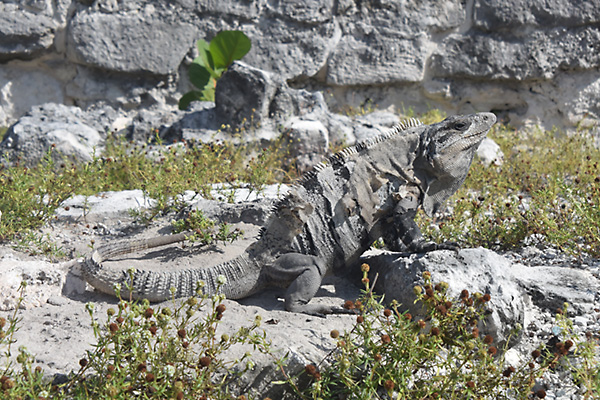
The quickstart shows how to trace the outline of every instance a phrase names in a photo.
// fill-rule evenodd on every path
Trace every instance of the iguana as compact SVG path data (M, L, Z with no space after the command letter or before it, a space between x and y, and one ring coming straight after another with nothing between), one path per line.
M191 268L187 270L156 272L135 269L132 280L132 297L157 301L194 295L198 281L205 281L204 293L215 293L219 274L227 279L221 289L227 298L240 299L257 292L269 285L286 286L285 307L288 311L319 315L332 312L334 308L308 304L318 290L325 275L336 272L356 263L360 256L380 237L384 237L387 245L393 250L407 249L412 252L426 252L438 249L458 249L457 245L449 242L438 244L425 240L414 220L419 206L430 216L463 184L478 146L497 119L491 112L450 117L439 123L424 125L414 119L401 123L382 135L342 150L304 175L277 204L259 236L240 256L216 266ZM114 284L124 286L131 278L125 270L113 270L101 263L114 256L182 241L186 234L181 234L110 244L97 249L84 261L83 274L88 282L102 292L114 294Z

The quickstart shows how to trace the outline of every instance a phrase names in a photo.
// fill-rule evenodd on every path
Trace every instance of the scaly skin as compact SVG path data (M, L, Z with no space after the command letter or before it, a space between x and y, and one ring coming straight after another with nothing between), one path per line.
M379 137L346 149L320 164L304 176L276 206L260 237L237 258L217 266L179 271L153 272L136 270L133 275L133 297L159 301L171 298L171 288L175 288L175 298L195 295L197 281L205 281L205 293L215 293L217 286L217 276L223 275L227 282L221 289L228 298L239 299L257 292L269 285L288 287L285 299L286 310L322 316L338 309L308 304L319 288L324 276L330 273L343 273L346 266L352 265L379 237L384 237L388 246L394 250L407 249L413 252L424 252L440 249L458 249L454 243L438 244L426 241L413 220L419 206L430 216L464 183L476 149L497 118L490 113L451 117L439 123L425 126L414 120L399 125ZM161 238L120 243L99 248L86 259L83 269L86 280L100 291L114 294L114 285L118 283L124 288L129 279L126 271L115 271L103 265L103 261L116 255L184 240L181 234Z

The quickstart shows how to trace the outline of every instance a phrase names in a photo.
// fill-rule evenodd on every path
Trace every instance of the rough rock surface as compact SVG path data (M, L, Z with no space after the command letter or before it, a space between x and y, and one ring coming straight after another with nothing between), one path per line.
M84 112L79 107L66 106L59 104L50 103L35 107L9 129L0 145L1 153L13 162L18 160L25 165L31 165L36 163L53 147L52 157L57 161L61 161L63 156L67 156L77 161L90 161L94 153L99 154L101 150L106 134L119 121L120 113L107 106L101 109Z
M323 90L330 105L359 106L368 100L386 109L390 105L410 107L417 111L436 106L452 114L476 111L493 111L507 117L515 125L529 120L549 127L597 126L600 115L599 101L600 97L600 1L548 0L490 0L399 2L333 0L239 2L234 0L161 2L157 0L99 1L58 0L54 1L1 2L0 7L0 125L9 125L35 105L51 102L86 107L101 102L123 109L174 107L181 94L190 89L186 67L196 54L195 41L200 38L209 40L223 29L241 29L251 38L253 47L243 61L253 66L279 75L296 87Z
M487 249L479 248L477 249L464 249L457 253L450 251L439 251L426 254L415 254L405 257L394 254L370 254L363 257L361 261L369 264L371 268L369 275L372 281L376 274L379 274L374 290L384 295L387 301L396 300L415 316L424 315L422 307L415 304L416 296L412 288L422 284L422 276L425 271L430 272L434 283L445 282L449 284L449 296L457 299L462 289L467 289L471 293L490 294L493 299L490 308L491 313L486 316L485 323L480 326L481 331L492 335L501 346L509 339L512 330L518 325L524 326L525 293L518 285L514 275L515 268L509 260ZM517 341L513 337L513 344Z

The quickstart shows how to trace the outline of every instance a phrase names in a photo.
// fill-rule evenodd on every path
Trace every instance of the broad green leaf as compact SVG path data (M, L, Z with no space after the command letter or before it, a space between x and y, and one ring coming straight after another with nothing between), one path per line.
M193 62L204 66L208 69L214 69L214 64L210 52L210 45L204 39L199 39L196 44L199 52L199 56Z
M221 31L211 40L209 47L209 51L212 56L212 59L216 68L227 68L235 60L241 59L251 49L251 41L242 31Z
M211 74L209 70L204 66L195 62L191 64L188 72L191 83L199 89L203 89L208 83L211 78Z
M215 73L215 66L212 53L211 55L210 45L204 40L200 39L197 43L197 47L199 52L199 56L194 59L193 63L196 63L205 67L213 78L217 79L221 76Z
M191 102L196 101L202 101L206 100L201 92L197 91L191 91L183 95L179 101L178 106L180 110L186 110Z

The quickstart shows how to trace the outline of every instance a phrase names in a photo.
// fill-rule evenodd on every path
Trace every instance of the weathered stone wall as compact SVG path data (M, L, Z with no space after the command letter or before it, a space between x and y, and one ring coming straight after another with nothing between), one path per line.
M334 106L361 105L368 99L382 108L391 105L419 110L437 106L449 112L493 111L517 124L527 119L547 126L572 127L579 123L594 125L600 118L600 0L361 0L173 0L5 0L0 3L0 125L8 125L34 105L53 102L86 107L101 102L127 109L175 105L180 95L190 88L186 76L187 66L195 54L194 43L199 38L211 39L221 29L241 29L252 39L253 48L244 61L256 67L279 73L296 87L324 90L327 103Z

